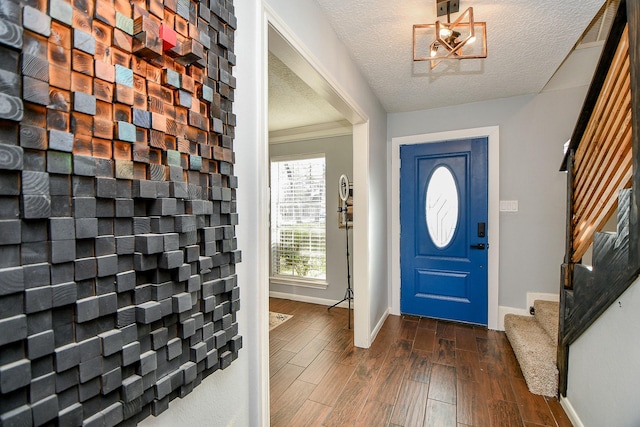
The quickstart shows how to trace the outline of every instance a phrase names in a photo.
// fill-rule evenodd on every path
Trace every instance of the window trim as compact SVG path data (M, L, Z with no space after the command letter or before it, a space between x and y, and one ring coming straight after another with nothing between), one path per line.
M328 271L325 264L325 279L317 279L309 277L298 276L280 275L273 272L273 252L270 248L269 255L269 280L270 284L284 285L317 289L328 289L327 277ZM325 175L324 179L325 189L325 204L324 208L326 213L328 202L326 198L327 194L327 179L326 175L327 157L324 151L308 153L295 153L284 155L274 156L270 156L269 161L269 191L270 205L269 215L270 247L273 242L271 241L272 217L271 207L273 202L272 191L271 172L273 163L282 162L300 161L318 159L324 159L325 163ZM325 216L324 230L325 238L324 252L325 250L325 262L326 264L328 247L327 243L328 231L328 223Z
M287 276L273 275L268 278L271 285L282 285L317 289L326 290L330 284L326 280L306 278L302 277L291 278Z

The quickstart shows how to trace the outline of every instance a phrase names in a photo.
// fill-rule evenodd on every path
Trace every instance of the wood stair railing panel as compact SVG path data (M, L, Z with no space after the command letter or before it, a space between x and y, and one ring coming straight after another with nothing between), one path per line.
M594 233L601 229L615 208L618 190L629 186L632 174L632 162L631 101L628 46L628 26L624 31L591 117L576 151L574 163L573 220L573 247L572 262L578 262L591 245Z
M561 273L559 334L558 347L559 393L566 396L567 388L569 346L605 312L636 279L640 272L640 0L621 0L602 54L569 144L569 150L563 161L562 170L567 170L567 212L566 251ZM617 233L600 233L603 224L617 206ZM593 241L593 268L580 264L581 258ZM625 49L629 58L621 56Z

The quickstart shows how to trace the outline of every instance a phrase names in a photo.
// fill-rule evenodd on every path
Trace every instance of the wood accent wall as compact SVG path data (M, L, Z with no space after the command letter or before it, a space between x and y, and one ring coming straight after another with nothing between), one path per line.
M236 117L232 110L236 84L234 43L237 21L233 0L0 0L0 426L134 426L147 417L167 411L172 400L185 397L204 381L212 382L243 353L237 314L240 309L240 288L235 266L242 260L236 241L238 179L234 172L234 144ZM207 409L213 424L224 403L211 398Z
M616 208L619 190L630 187L632 175L632 129L631 96L629 66L629 45L628 28L626 26L589 122L575 154L573 190L573 247L572 262L578 262L592 244L594 233L600 231Z

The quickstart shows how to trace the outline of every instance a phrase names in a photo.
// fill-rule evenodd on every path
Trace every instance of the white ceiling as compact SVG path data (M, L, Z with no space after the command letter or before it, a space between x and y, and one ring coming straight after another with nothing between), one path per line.
M322 9L387 112L391 113L420 110L540 92L562 63L605 1L603 0L460 0L460 11L473 6L475 20L487 23L488 58L484 59L449 60L430 71L428 62L413 62L412 57L412 24L433 23L436 19L436 0L404 0L400 2L385 0L316 0ZM330 106L320 101L311 90L276 58L269 55L269 115L270 131L336 121L341 116ZM453 13L452 20L459 15Z
M273 132L285 129L298 128L319 124L341 121L343 116L322 98L279 59L274 54L269 53L268 61L269 67L269 95L269 131Z

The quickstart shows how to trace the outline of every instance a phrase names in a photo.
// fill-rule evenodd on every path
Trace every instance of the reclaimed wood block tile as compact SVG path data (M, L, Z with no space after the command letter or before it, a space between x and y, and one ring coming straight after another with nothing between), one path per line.
M129 34L121 30L116 28L113 32L113 46L125 52L131 52L133 47L133 37ZM126 66L129 64L122 64ZM116 62L114 58L114 64Z
M23 99L26 101L45 106L49 104L49 83L44 82L24 75L22 84L23 88ZM16 103L7 98L7 105L13 108L7 109L15 115Z
M40 11L30 6L25 6L23 10L23 25L25 29L30 30L45 37L49 37L51 33L51 17Z
M114 86L112 83L108 83L97 79L94 80L93 92L95 96L97 101L102 101L110 103L113 102L113 98Z
M82 74L78 72L71 72L71 91L77 92L90 93L92 92L93 84L93 80L90 76Z
M19 2L14 0L3 2L2 6L0 9L0 17L8 19L14 22L19 22L21 14L21 6Z
M92 154L91 141L91 136L89 135L78 134L74 134L73 146L72 153L84 156L89 156ZM76 166L74 163L74 167ZM74 170L74 172L78 172ZM75 156L74 159L75 162Z
M122 13L116 10L115 19L115 27L130 35L134 35L134 23L133 19L129 16Z
M43 128L32 126L24 125L20 127L20 146L24 148L43 150L46 150L48 146L47 134L45 129Z
M91 137L93 134L93 116L79 112L73 112L71 115L71 128L76 136L87 136Z
M71 73L68 68L61 67L56 65L52 63L49 63L49 82L51 86L60 89L67 91L71 89Z
M92 33L85 32L79 29L73 29L73 48L77 49L90 55L94 55L96 47L96 40Z
M111 45L113 36L113 25L108 25L102 22L94 20L92 24L92 33L95 39L96 43L96 53L94 54L94 58L98 53L97 48L99 44L104 45ZM105 4L108 2L101 2L101 4Z
M133 111L133 125L147 129L151 128L151 112L135 108L131 111Z
M92 153L94 157L99 158L107 159L111 159L113 155L112 146L111 140L94 137L92 140Z
M46 107L39 105L31 103L24 103L24 117L21 124L30 125L41 127L46 127Z
M142 94L146 97L147 95L146 85L146 81L144 77L137 75L134 74L133 79L133 87L135 91Z
M133 87L133 72L130 68L119 65L115 65L115 82L122 85L129 87Z
M51 213L51 203L50 196L46 195L22 195L22 218L29 219L48 218Z
M131 109L128 105L122 104L114 103L112 107L113 107L113 116L114 120L118 121L122 121L131 122Z
M95 96L86 93L80 92L73 92L73 98L74 102L73 107L74 111L90 115L96 115L96 100Z
M48 39L48 43L61 47L68 50L71 49L71 30L67 26L55 21L52 21L51 26L51 34ZM49 45L49 49L51 48Z
M75 7L74 8L72 22L72 27L78 29L82 29L87 32L91 32L91 25L92 19L90 15L84 11L79 8Z
M111 120L105 119L94 118L93 125L94 127L93 132L93 136L98 138L109 139L113 139L113 123Z
M16 121L21 121L23 117L23 104L21 99L17 97L4 94L5 93L0 93L0 118L2 119Z
M116 76L115 71L115 66L111 64L105 62L101 60L96 60L94 64L95 68L95 77L103 80L110 83L116 82L115 81Z
M163 44L163 50L168 51L175 48L177 45L177 35L175 31L169 25L161 24L159 31L159 36L162 40Z
M22 54L22 74L45 82L49 82L49 64L45 59L31 55L27 54ZM1 89L1 83L0 85L0 91Z
M94 14L95 19L105 24L107 24L111 27L115 26L116 22L116 12L114 7L113 2L105 0L96 2Z
M148 67L149 65L145 59L134 56L132 58L132 63L131 67L134 73L135 74L144 78L147 79Z
M115 83L115 91L114 100L119 103L124 104L131 106L134 104L134 93L133 88L128 86Z
M117 131L116 135L118 140L134 143L136 139L136 133L135 126L130 123L122 121L118 121L116 125L116 129Z
M180 74L169 68L165 68L162 72L162 84L175 89L179 89L181 86L181 78Z
M47 151L47 172L57 174L72 174L72 155L69 153L55 151Z
M70 128L70 115L66 112L49 109L47 111L47 118L46 125L47 129L52 130L56 130L68 132Z
M67 90L62 90L51 86L49 94L49 103L46 107L51 110L55 110L63 112L69 112L71 109L71 93Z
M23 167L23 148L15 146L12 145L0 144L0 170L21 170Z
M94 76L94 66L93 57L90 55L82 52L78 50L74 49L71 54L72 63L72 67L73 71L84 74L88 76Z

